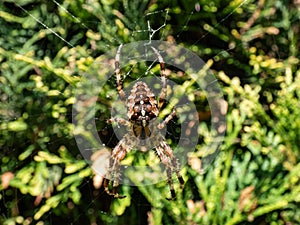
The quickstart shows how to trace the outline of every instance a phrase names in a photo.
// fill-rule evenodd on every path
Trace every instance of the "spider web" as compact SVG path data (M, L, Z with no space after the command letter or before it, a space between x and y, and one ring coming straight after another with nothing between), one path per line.
M139 41L141 37L146 37L150 45L152 40L165 40L174 41L179 44L183 42L188 38L187 35L191 26L192 18L203 12L202 5L196 2L190 10L181 12L182 21L178 24L173 24L168 20L171 15L178 13L167 8L155 10L144 14L144 29L135 29L134 26L140 18L133 22L133 27L130 31L130 35ZM216 28L230 21L230 17L245 4L250 0L243 0L233 9L221 16L219 20L207 27L206 31L202 36L193 38L193 46L206 42L209 35ZM41 25L41 29L45 29L51 33L57 38L58 42L62 42L71 48L75 47L77 43L71 43L57 31L53 29L44 21L42 21L36 16L30 12L31 8L27 8L16 2L15 4L24 12ZM92 187L91 181L86 181L81 185L81 189L85 194L85 198L89 198L90 204L85 206L90 211L93 205L99 205L99 202L105 199L106 194L97 190L95 191ZM125 79L130 80L138 80L148 75L153 75L157 72L153 72L154 62L143 65L146 72L138 77L131 72L140 65L136 64L128 66L124 75ZM84 29L89 29L100 21L83 21L66 8L62 4L55 0L50 0L58 9L63 11L73 19L78 24ZM132 199L132 203L139 211L136 215L141 215L138 219L143 220L145 211L150 210L151 205L146 204L143 195L137 194ZM13 143L18 139L17 135L11 137L11 141L4 147L4 151L13 154L20 149L24 149L31 144L31 140L24 142L21 146L15 147ZM53 148L58 147L65 141L70 141L76 150L76 143L72 137L65 135L48 142L46 148ZM1 116L1 122L5 121L15 121L20 117L22 112L16 112L11 116ZM175 136L175 143L178 136L172 131L177 127L177 122L173 120L170 123L170 129L167 130L167 135L171 136ZM55 217L51 211L44 216L44 221L48 224L56 224ZM224 53L231 51L234 47L229 47L219 50L214 54L213 58L218 58L223 57ZM106 45L107 51L121 43L118 39L113 39ZM70 224L76 224L85 213L81 213L75 218L67 222ZM109 214L109 209L105 208L100 213L106 218L116 216ZM161 24L152 24L153 17L161 17ZM112 146L116 144L114 139L110 137L107 141L107 146ZM100 129L107 133L111 132L111 127L105 126ZM28 118L34 118L41 113L28 113ZM107 82L111 87L115 81L113 78ZM18 202L21 202L26 196L18 197ZM66 117L72 117L71 111L66 113ZM24 166L17 163L14 168L20 168ZM104 121L99 115L95 120ZM199 85L195 90L201 91ZM9 106L10 100L6 99ZM63 97L64 93L58 93ZM106 96L110 98L110 92ZM5 207L5 196L3 199ZM35 97L39 100L39 95ZM169 34L172 29L172 35ZM171 1L168 6L172 5ZM41 103L44 100L40 99Z

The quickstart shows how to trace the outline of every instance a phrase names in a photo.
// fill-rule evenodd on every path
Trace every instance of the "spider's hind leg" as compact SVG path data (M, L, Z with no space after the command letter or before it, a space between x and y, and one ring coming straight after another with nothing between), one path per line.
M171 198L166 198L169 200L177 199L176 198L176 194L174 188L172 177L172 172L170 160L165 154L163 148L161 146L157 146L156 148L156 152L159 157L164 165L166 170L168 182L171 194Z
M157 146L156 148L156 152L160 158L162 162L165 166L167 175L168 182L171 194L171 198L167 198L167 200L174 200L176 199L176 195L173 183L172 176L172 171L175 170L175 172L182 188L183 188L184 182L184 181L179 171L179 164L176 158L175 158L171 149L167 144L168 143L163 142L162 145Z
M111 195L115 198L123 198L127 196L125 196L119 195L118 191L120 176L120 163L122 159L126 156L127 151L125 147L125 145L126 139L123 138L119 143L113 150L112 154L109 160L109 167L106 175L103 182L104 188L107 193L107 194ZM109 183L112 178L112 174L113 176L113 188L111 192L109 188Z
M169 145L165 142L162 143L162 144L165 150L166 155L169 157L171 162L172 168L175 172L178 180L180 184L181 188L183 188L185 182L184 181L180 173L180 168L178 160L174 155L172 150Z

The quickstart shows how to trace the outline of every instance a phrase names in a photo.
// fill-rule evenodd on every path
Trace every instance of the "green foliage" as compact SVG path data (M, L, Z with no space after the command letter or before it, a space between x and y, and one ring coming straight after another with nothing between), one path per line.
M0 118L1 202L0 224L166 224L227 224L300 224L300 149L300 117L299 20L300 14L298 1L290 3L278 0L218 1L133 1L92 0L88 1L73 0L59 1L7 0L0 2ZM201 117L199 144L181 171L186 183L183 191L175 181L175 187L178 197L175 201L168 201L164 198L170 195L166 182L136 187L122 185L119 190L127 198L114 200L106 196L102 186L99 190L92 183L94 175L89 163L81 155L74 138L74 132L82 131L72 123L72 107L75 102L76 87L84 74L93 70L103 80L107 78L101 66L97 66L103 54L120 44L149 39L152 34L154 39L174 41L193 51L205 60L221 85L228 106L226 135L219 154L213 164L202 174L202 160L200 152L210 137L209 117ZM113 77L107 83L97 98L97 125L101 138L109 140L107 145L113 149L118 140L112 140L112 130L108 129L105 120L110 117L109 110L116 95ZM198 104L199 115L209 115L209 107L205 100L205 94L191 81L178 72L172 72L168 78L182 84L188 94L195 92L197 96L188 95ZM155 154L130 153L124 160L124 164L153 165L158 162ZM136 75L128 76L127 80L139 78L143 72L139 67L124 67ZM141 178L132 173L127 173L131 182L138 185ZM169 144L174 147L172 136L177 134L170 131ZM149 74L158 74L158 67L154 67ZM151 180L151 173L141 179ZM150 30L147 21L154 30L162 26L158 31Z

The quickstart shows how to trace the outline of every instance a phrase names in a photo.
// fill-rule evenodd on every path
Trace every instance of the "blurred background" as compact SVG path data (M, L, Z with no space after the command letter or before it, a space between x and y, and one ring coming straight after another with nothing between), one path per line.
M10 225L21 224L35 224L42 225L61 224L120 225L129 224L168 225L172 224L193 225L199 224L222 225L248 224L271 225L300 225L300 69L299 65L300 1L264 0L217 0L183 1L163 0L159 1L69 0L1 0L0 5L0 160L1 175L0 196L0 224ZM104 144L103 149L94 149L90 164L82 155L74 137L75 126L72 122L72 107L75 102L76 88L82 76L103 59L103 55L121 44L147 40L160 40L181 46L193 52L201 58L217 80L226 102L226 119L227 127L224 140L212 162L204 168L203 163L205 156L202 151L211 139L211 111L204 91L196 83L191 83L187 73L166 64L168 79L186 87L189 99L196 105L199 121L197 147L187 155L187 163L181 166L181 173L186 183L182 190L174 175L177 199L173 201L166 200L170 193L166 181L146 186L136 186L120 185L120 192L128 197L121 199L114 199L106 194L101 183L101 176L96 176L91 167L91 162L103 167L112 148L119 142L112 125L105 123L110 116L110 110L117 96L114 76L107 78L101 66L97 69L97 77L108 80L97 98L95 120L99 136ZM124 85L147 76L159 78L159 65L151 63L137 64L122 67ZM147 165L159 161L153 153L131 152L123 161L129 165ZM180 135L180 120L175 118L168 126L166 134L168 143L174 150ZM135 183L136 176L129 174L127 178ZM107 63L113 65L113 58L107 58Z

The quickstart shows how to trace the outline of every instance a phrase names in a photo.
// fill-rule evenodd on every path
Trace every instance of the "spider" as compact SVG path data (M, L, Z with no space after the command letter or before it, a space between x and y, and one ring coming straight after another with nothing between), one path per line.
M162 83L162 88L158 102L154 94L146 83L141 81L136 82L132 88L130 95L126 99L126 95L122 87L119 58L120 59L121 50L123 45L121 44L118 49L115 58L115 65L116 85L117 91L121 100L127 107L127 112L128 120L121 118L112 118L107 121L109 123L116 123L127 126L130 130L123 137L112 151L109 161L109 166L105 177L103 183L106 192L116 198L123 198L127 196L119 195L118 190L120 175L120 162L132 148L138 148L143 151L147 148L146 143L152 143L158 156L166 168L168 182L171 194L171 198L167 198L168 200L172 200L176 198L172 177L172 173L175 172L182 188L184 184L184 181L179 171L180 170L178 161L175 157L171 148L167 143L161 131L176 114L175 107L172 111L161 123L156 120L163 105L166 100L166 82L165 65L162 57L156 48L151 47L154 52L155 53L160 64L160 71ZM112 180L113 185L112 192L109 188L109 183Z

